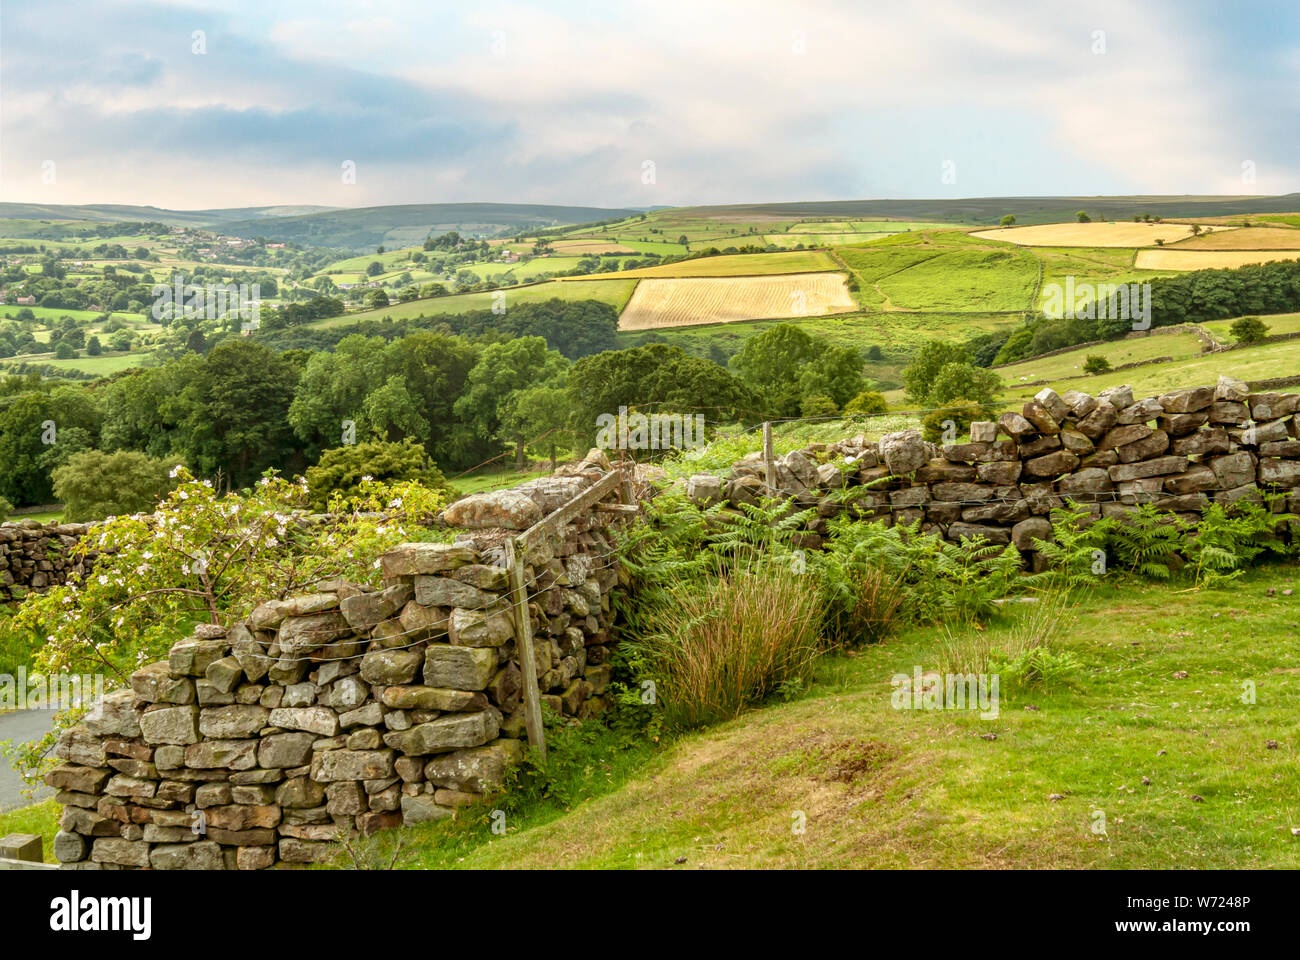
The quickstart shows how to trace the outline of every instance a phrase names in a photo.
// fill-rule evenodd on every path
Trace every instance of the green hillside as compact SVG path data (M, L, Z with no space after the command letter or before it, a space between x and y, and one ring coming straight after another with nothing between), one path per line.
M1250 195L1234 196L1093 196L969 198L900 200L894 199L746 204L691 208L696 215L724 219L803 219L813 217L858 218L881 217L931 221L995 223L1006 214L1014 215L1022 225L1073 220L1077 211L1084 208L1096 219L1126 219L1147 213L1165 218L1217 217L1253 213L1290 213L1300 209L1300 193L1277 196Z
M271 217L221 222L221 230L237 236L259 236L278 241L361 250L379 245L406 246L419 243L431 233L441 233L454 230L467 236L492 236L508 230L522 231L629 216L631 210L557 205L494 203L460 203L456 204L403 204L328 211L288 217Z

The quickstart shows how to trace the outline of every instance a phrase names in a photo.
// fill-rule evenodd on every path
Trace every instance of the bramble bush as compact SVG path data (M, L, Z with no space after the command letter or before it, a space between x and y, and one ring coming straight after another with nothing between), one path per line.
M75 560L97 552L92 572L85 578L29 595L13 617L0 621L0 630L44 637L32 664L40 673L104 674L106 689L123 685L138 667L165 657L172 644L201 622L231 623L264 602L306 591L319 582L341 578L374 584L379 580L379 555L399 543L440 537L428 524L446 502L446 494L412 482L385 484L364 477L351 497L336 493L326 514L309 514L310 493L306 480L290 481L269 472L248 491L219 494L209 481L198 481L181 466L172 471L176 486L163 498L153 514L114 517L96 526L71 549ZM58 733L83 711L69 710L56 715L55 730L42 740L7 753L25 775L34 776Z
M199 622L223 623L241 617L259 603L301 592L318 581L341 578L375 582L379 554L399 542L430 537L424 524L443 506L446 496L415 483L384 484L363 479L358 494L347 501L337 495L328 514L308 515L309 492L305 479L294 482L268 473L249 492L218 494L210 482L195 480L183 467L173 470L177 484L152 514L114 517L96 526L71 549L75 560L97 552L94 570L85 578L27 597L14 621L47 637L37 657L37 667L49 672L103 671L122 682L140 665L162 657L184 630Z

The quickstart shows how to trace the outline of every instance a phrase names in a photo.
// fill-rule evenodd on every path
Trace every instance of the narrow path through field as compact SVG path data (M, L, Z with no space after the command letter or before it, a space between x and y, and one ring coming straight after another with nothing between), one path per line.
M873 282L873 287L883 301L880 307L882 311L909 311L909 308L894 304L881 288L880 283L884 280L888 279L929 261L941 255L937 250L933 255L901 267L898 269L882 275ZM860 279L860 275L850 271Z

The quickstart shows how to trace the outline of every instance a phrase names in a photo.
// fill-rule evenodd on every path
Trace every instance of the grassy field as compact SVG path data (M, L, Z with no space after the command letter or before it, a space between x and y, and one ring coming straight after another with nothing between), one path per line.
M97 356L83 356L67 359L58 359L52 354L38 355L27 355L0 361L0 367L23 362L49 366L56 369L80 370L89 373L107 376L118 371L141 366L148 356L148 352L137 352Z
M1167 363L1155 363L1143 367L1091 376L1072 377L1068 376L1053 377L1049 385L1059 392L1069 389L1075 389L1094 394L1107 387L1122 384L1131 384L1135 397L1147 397L1183 387L1216 384L1219 375L1226 373L1248 381L1253 381L1300 375L1300 340L1291 340L1235 349L1230 352L1207 354ZM1005 380L1008 398L1029 398L1042 387L1017 388L1010 380Z
M12 522L31 519L43 523L60 522L62 518L62 510L56 510L37 513L33 513L11 514L8 520Z
M855 311L856 307L840 273L803 273L790 275L734 277L650 278L641 280L621 316L618 328L631 331L771 318L817 316Z
M580 256L557 256L536 258L513 265L497 264L484 265L483 276L490 276L494 274L503 276L507 275L522 281L531 280L544 273L553 274L570 270L578 267L582 260Z
M1283 214L1263 214L1248 218L1253 222L1277 223L1293 227L1300 227L1300 213L1287 213Z
M1106 358L1113 367L1125 364L1146 362L1165 357L1186 359L1201 355L1201 341L1192 333L1180 333L1114 341L995 368L994 372L1010 384L1025 380L1030 382L1084 376L1083 367L1087 357L1096 355Z
M66 315L78 321L91 321L103 315L98 311L52 308L35 306L23 307L10 303L0 307L0 317L13 319L20 310L26 309L31 311L38 321L58 320ZM149 318L143 315L123 312L112 312L107 319L116 319L133 325L147 322Z
M1133 265L1135 250L1120 248L1033 248L1032 252L1043 265L1043 286L1036 306L1041 309L1049 284L1065 285L1068 277L1073 276L1076 283L1083 282L1092 284L1144 282L1156 277L1168 275L1167 271L1137 269ZM1079 295L1080 306L1091 298Z
M806 318L793 321L812 336L827 339L839 345L850 345L864 351L872 346L878 346L894 361L910 356L927 340L938 339L964 341L975 335L997 331L1010 331L1022 323L1019 317L1003 314L887 312ZM737 351L745 339L769 328L779 321L749 321L706 326L663 328L651 332L658 338L680 346L697 355L708 355L711 347L729 355ZM620 346L631 346L641 342L649 331L620 331L618 341Z
M693 259L652 267L601 275L612 278L721 277L818 272L838 269L838 265L830 255L824 251L806 250L802 251L740 255L726 255ZM585 282L585 277L564 278L563 282Z
M571 786L578 799L568 804L537 804L509 818L504 838L490 834L485 810L465 810L456 821L408 828L405 867L472 869L513 868L769 869L776 868L1297 868L1300 864L1297 842L1300 722L1292 706L1300 693L1300 655L1289 640L1298 601L1280 593L1295 584L1300 568L1279 566L1252 572L1230 590L1180 594L1172 604L1168 585L1130 585L1099 589L1083 600L1056 646L1073 654L1082 666L1071 679L1047 689L1002 688L997 718L983 719L972 710L897 710L891 706L891 676L938 668L947 638L939 627L915 627L880 645L823 660L815 685L801 698L755 710L731 722L669 742L595 759ZM1013 628L1014 612L986 632L993 641ZM1256 686L1256 703L1241 703L1246 680Z
M683 255L690 252L688 246L660 239L649 239L640 234L622 233L618 235L598 233L582 233L573 235L571 243L615 243L621 248L632 250L636 254ZM532 249L530 244L512 244L511 248L521 253Z
M39 803L0 812L0 836L15 833L39 834L43 839L43 846L42 850L44 862L51 863L57 862L53 855L53 839L58 830L58 820L63 809L52 798Z
M1300 333L1300 313L1265 315L1260 318L1269 328L1269 335L1276 335L1294 333ZM1233 339L1230 330L1234 320L1212 321L1201 325L1214 334L1217 339L1225 343L1231 343Z
M463 294L398 303L385 308L349 314L309 324L314 327L329 327L344 326L367 320L380 320L385 317L399 319L467 312L492 308L497 292L504 293L506 305L543 301L555 298L566 300L596 300L608 303L621 311L637 281L629 279L596 279L577 284L564 284L554 281L528 286L506 288L502 291Z
M767 243L787 248L802 244L807 247L833 247L854 244L893 235L888 232L872 234L846 233L798 233L793 232L781 234L767 234L763 236Z
M463 869L632 868L646 869L899 868L1300 868L1297 752L1300 748L1300 656L1291 640L1300 600L1281 595L1300 579L1300 567L1277 565L1252 571L1227 590L1191 592L1160 584L1117 583L1086 594L1052 645L1080 664L1072 676L1047 688L1000 686L997 717L982 718L976 710L895 710L891 677L940 668L949 641L941 626L913 626L881 644L824 658L810 687L787 702L776 701L701 732L591 753L564 781L563 799L533 801L507 817L505 837L492 835L486 807L463 809L454 820L402 829L399 867ZM39 832L51 850L57 812L53 800L0 814L0 832ZM981 638L997 642L1023 613L1014 611L988 624ZM1255 703L1242 703L1246 682L1255 687ZM384 834L381 850L399 835Z
M550 467L548 462L544 467L519 471L511 469L501 469L477 471L449 481L459 495L466 496L476 493L512 487L527 480L550 475Z
M889 309L893 306L878 285L882 280L942 254L943 250L915 247L894 247L881 245L838 247L833 251L850 270L860 287L856 295L862 307L869 309Z
M1032 255L1023 251L998 249L994 250L960 250L942 253L884 277L876 283L876 288L895 308L930 311L959 311L988 312L1026 310L1030 308L1039 273L1038 263Z

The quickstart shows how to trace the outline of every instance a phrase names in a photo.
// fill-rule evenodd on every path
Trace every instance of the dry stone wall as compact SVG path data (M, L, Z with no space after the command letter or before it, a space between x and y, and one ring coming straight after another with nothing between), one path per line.
M339 837L446 818L497 790L526 748L518 633L505 561L505 542L592 486L610 467L595 450L563 474L456 502L442 516L457 533L453 542L402 544L381 557L383 579L378 587L345 582L319 583L310 594L265 602L239 623L203 625L171 648L168 658L137 670L129 687L110 694L56 742L55 756L63 762L45 777L63 808L53 852L65 866L78 869L253 869L323 860L337 854ZM595 506L543 537L523 560L540 695L560 715L585 719L604 710L611 671L611 593L620 583L613 530L624 514Z
M830 518L842 510L888 523L920 521L923 529L954 541L980 536L994 544L1015 544L1034 568L1041 566L1033 540L1051 538L1050 511L1069 503L1096 516L1121 517L1148 503L1194 524L1207 504L1263 499L1264 491L1286 494L1280 508L1300 512L1300 393L1252 392L1244 381L1221 376L1216 385L1175 390L1157 397L1134 399L1130 386L1115 386L1096 395L1043 389L1018 412L1005 412L997 422L975 422L970 429L970 442L938 445L924 441L915 429L887 435L874 445L861 437L839 443L815 444L776 460L772 488L765 483L763 458L757 453L735 464L726 478L700 474L688 479L686 493L698 503L755 503L775 492L817 511L800 536L804 548L821 548ZM830 493L845 485L862 488L845 503Z
M172 648L167 659L144 667L59 739L54 754L61 762L46 778L63 810L54 854L75 869L258 869L333 857L340 836L449 817L497 790L526 749L518 623L511 604L506 542L581 495L612 470L602 453L592 450L583 461L512 489L469 497L452 504L442 516L455 541L404 544L383 555L380 585L322 582L306 595L268 601L237 623L204 625ZM1280 491L1285 509L1300 513L1300 394L1253 391L1242 381L1221 376L1218 383L1136 400L1126 385L1092 395L1043 389L1018 412L971 425L969 442L936 446L909 429L870 443L863 438L809 446L776 460L770 486L759 453L737 462L726 477L700 474L686 481L686 494L701 504L756 502L775 493L816 510L799 537L805 549L821 547L837 512L888 523L920 521L923 529L956 541L977 536L1023 550L1030 567L1042 565L1033 540L1051 537L1050 510L1071 503L1097 516L1123 516L1148 502L1194 523L1209 502L1230 504ZM604 710L611 671L611 593L627 583L614 554L616 526L629 515L611 502L594 502L563 524L548 524L522 557L540 697L559 715L584 719ZM58 573L40 536L4 539L10 569L26 570L31 556L34 572Z
M0 524L0 602L20 599L30 591L37 591L66 582L69 576L83 577L93 563L93 556L76 562L70 557L71 549L89 528L84 524L44 524L32 519Z

